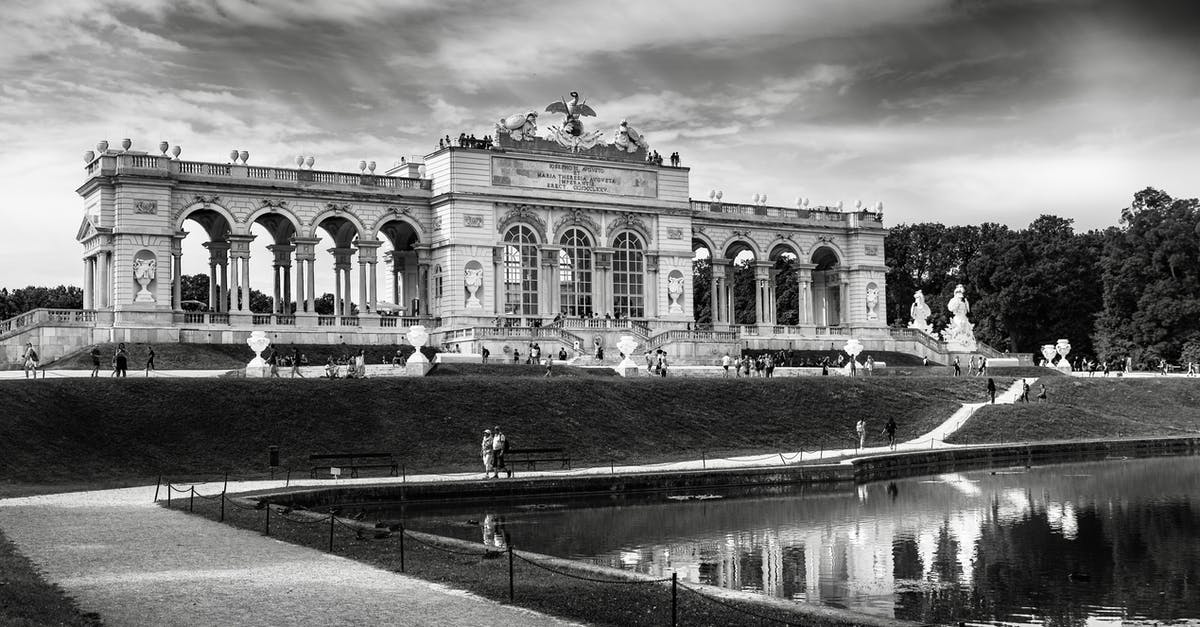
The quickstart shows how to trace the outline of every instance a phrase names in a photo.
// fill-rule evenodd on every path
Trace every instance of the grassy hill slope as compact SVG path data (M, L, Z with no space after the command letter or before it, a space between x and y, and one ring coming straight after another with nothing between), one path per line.
M91 379L0 382L0 431L0 475L16 483L112 483L150 479L160 472L172 475L228 469L235 474L264 473L269 445L279 445L284 466L307 469L306 455L315 451L386 450L398 454L411 472L476 470L481 429L502 424L513 446L567 446L578 465L671 460L781 451L850 445L855 419L867 417L871 442L879 442L884 421L894 415L905 438L922 433L950 415L960 402L983 400L982 381L962 378L898 378L692 379L508 378L469 376L393 380Z
M1138 379L1049 377L1038 380L1046 385L1048 402L984 408L949 440L958 443L1005 442L1087 438L1183 435L1200 434L1200 381L1193 379L1163 378L1159 379ZM1031 397L1038 391L1035 385Z

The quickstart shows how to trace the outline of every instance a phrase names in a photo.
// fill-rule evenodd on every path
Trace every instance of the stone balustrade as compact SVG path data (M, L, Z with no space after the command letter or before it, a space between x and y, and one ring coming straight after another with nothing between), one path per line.
M318 184L342 187L368 187L397 190L431 190L432 180L424 179L370 174L256 166L187 161L162 156L111 152L98 156L84 168L88 176L120 174L141 174L174 175L182 178L195 177L237 179L246 179L251 181Z
M802 209L776 206L730 203L715 201L698 201L694 200L690 202L692 211L728 214L746 217L757 217L767 221L805 222L810 223L840 223L858 221L863 223L881 222L882 214L869 211L842 211L830 206L816 206Z

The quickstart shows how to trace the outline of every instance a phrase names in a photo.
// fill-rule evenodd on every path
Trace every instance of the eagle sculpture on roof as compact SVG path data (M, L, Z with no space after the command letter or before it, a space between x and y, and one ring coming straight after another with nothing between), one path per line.
M568 102L564 99L551 103L546 107L546 112L555 113L561 113L566 116L562 127L563 131L577 138L583 134L583 125L580 119L583 116L596 116L596 112L584 101L580 101L578 92L573 91L569 93L572 99Z

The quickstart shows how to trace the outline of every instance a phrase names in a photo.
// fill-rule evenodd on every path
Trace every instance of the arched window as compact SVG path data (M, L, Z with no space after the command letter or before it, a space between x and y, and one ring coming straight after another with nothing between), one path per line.
M613 300L615 312L623 317L644 318L644 277L645 267L642 241L634 234L627 231L618 235L614 241L613 268Z
M592 313L592 243L586 232L579 229L570 229L560 239L561 248L559 254L560 301L562 314L568 316L583 316Z
M504 239L505 243L504 265L505 289L505 313L521 315L534 315L538 313L538 249L536 235L532 229L524 225L516 225L507 232Z
M436 265L434 270L435 284L435 298L440 302L444 294L444 277L442 268L440 265Z

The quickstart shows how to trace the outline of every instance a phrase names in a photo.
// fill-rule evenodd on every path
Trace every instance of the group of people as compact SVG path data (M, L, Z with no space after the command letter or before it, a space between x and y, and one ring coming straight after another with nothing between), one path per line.
M489 149L494 146L494 141L490 135L486 135L481 139L476 138L473 133L469 135L465 133L460 133L457 142L457 146L466 148ZM439 139L439 149L453 146L450 136L446 134L445 138Z
M656 151L648 151L646 159L647 163L660 166L664 165L664 158ZM668 158L671 167L680 167L681 163L681 159L678 152L673 152Z
M884 435L886 439L888 447L895 449L896 443L896 434L898 427L894 417L889 417L882 431L882 435ZM867 430L866 419L860 418L856 424L855 429L858 440L858 448L861 449L865 448L865 442Z
M508 443L507 438L499 426L495 426L491 429L484 429L481 445L481 456L485 471L484 479L500 477L500 471L505 471L508 477L512 477L512 470L506 466L505 457L508 450Z
M110 359L111 377L126 378L130 359L125 343L119 343ZM92 363L91 377L96 379L99 375L102 354L98 346L93 346L89 352ZM155 361L155 351L151 345L147 345L147 355L144 367L145 375L149 377L151 371L156 370Z
M972 355L967 366L967 374L973 376L986 376L987 372L988 362L986 357L981 355ZM959 357L956 356L951 364L953 369L953 376L957 377L962 375L962 366Z
M644 356L647 366L648 374L652 376L657 375L665 378L668 374L668 363L666 350L661 349L657 349L652 353L646 350Z
M746 376L755 376L768 378L772 377L776 366L775 359L769 354L763 354L756 357L749 355L744 355L734 358L725 352L721 360L723 370L722 377L730 377L730 367L736 377Z
M356 378L366 378L366 366L365 349L360 349L359 353L351 358L344 355L335 360L331 355L327 360L325 368L325 377L332 379L343 378L347 379ZM274 367L272 369L272 376L276 376ZM294 367L293 372L298 372Z

